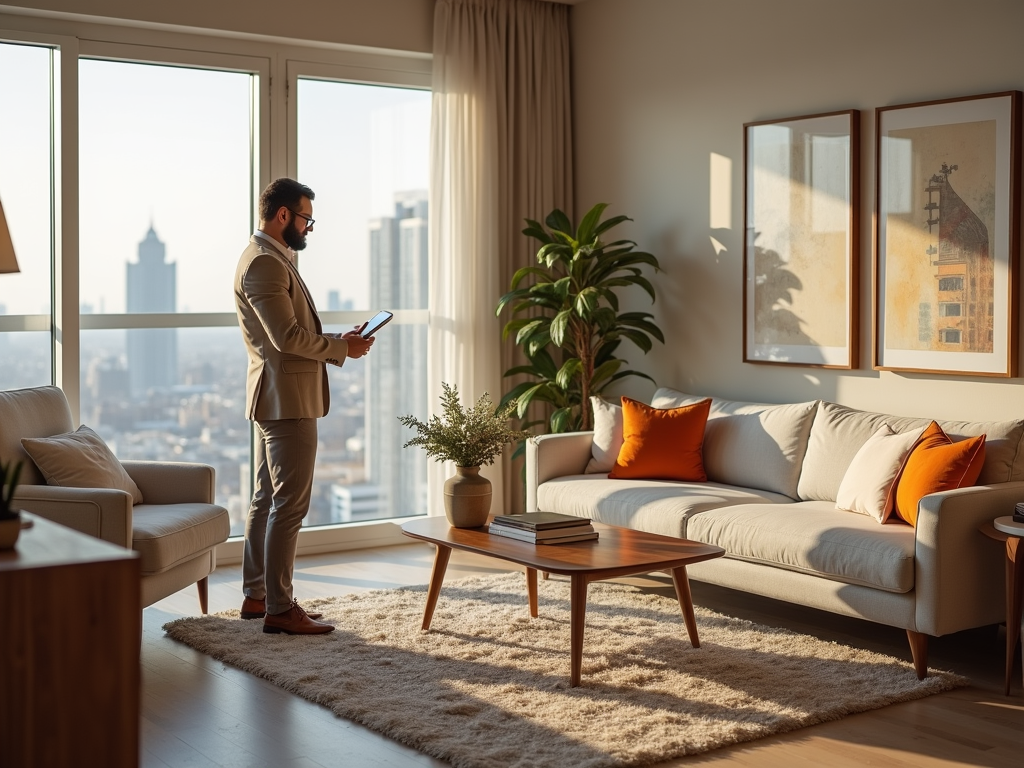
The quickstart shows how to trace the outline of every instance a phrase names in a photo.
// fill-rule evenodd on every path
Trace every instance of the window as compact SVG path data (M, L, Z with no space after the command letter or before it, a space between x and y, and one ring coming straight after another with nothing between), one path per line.
M233 534L242 534L249 500L250 429L244 413L246 357L234 313L232 288L235 264L252 231L254 152L251 134L256 108L253 95L257 74L94 59L80 60L80 190L81 419L99 432L121 459L199 461L216 467L216 501L230 510Z
M948 344L961 344L961 331L956 329L942 329L940 332L940 337L942 342Z
M344 332L382 308L395 311L395 320L379 333L372 351L365 360L348 360L341 369L331 369L331 414L320 423L320 445L314 482L314 496L307 524L368 520L426 513L426 457L422 451L402 448L410 436L396 418L407 413L426 418L426 354L428 173L430 98L429 91L298 77L297 82L297 178L314 189L316 227L298 264L319 308L327 310L326 316L341 321L348 315L356 322L336 325L329 330Z
M60 52L42 46L0 43L0 105L17 105L17 119L9 114L0 123L0 196L18 260L20 273L0 275L0 361L0 390L50 384L53 380L51 329L54 234L54 168L52 160L56 128L52 103L54 70Z
M939 317L957 317L962 315L962 305L959 303L939 303Z
M962 291L964 285L962 276L955 277L943 277L939 279L939 291Z

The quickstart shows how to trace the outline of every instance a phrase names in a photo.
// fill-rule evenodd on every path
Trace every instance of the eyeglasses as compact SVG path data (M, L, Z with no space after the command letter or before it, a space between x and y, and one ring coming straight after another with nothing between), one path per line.
M298 212L291 209L287 209L291 212L296 216L302 218L306 223L306 229L312 228L315 222L314 219L304 214Z

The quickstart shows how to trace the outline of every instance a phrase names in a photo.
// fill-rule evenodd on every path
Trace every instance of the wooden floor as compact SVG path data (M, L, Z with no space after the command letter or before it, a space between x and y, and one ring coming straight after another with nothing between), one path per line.
M161 628L166 621L200 612L194 588L172 596L144 610L142 722L142 765L148 768L258 767L319 768L408 768L447 765L342 719L322 708L166 638ZM692 757L661 764L658 768L715 764L725 766L956 766L1024 766L1024 705L1019 666L1010 697L1002 695L1004 631L990 628L931 640L930 664L971 677L971 687ZM427 545L413 544L301 558L296 565L295 592L297 599L427 583L434 549ZM694 603L725 613L910 660L905 632L693 582ZM211 576L209 609L212 613L239 607L241 599L239 566L225 566ZM503 570L501 562L455 551L448 567L446 580ZM671 582L665 574L620 580L674 596Z

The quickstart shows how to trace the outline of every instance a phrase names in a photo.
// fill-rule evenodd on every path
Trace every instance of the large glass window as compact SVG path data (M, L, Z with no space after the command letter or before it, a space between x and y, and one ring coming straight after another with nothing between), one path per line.
M331 370L331 413L320 422L320 443L309 523L369 520L426 513L426 458L422 451L402 448L409 436L396 417L410 413L424 419L426 411L426 379L427 237L430 92L412 89L297 78L297 177L315 191L315 228L299 258L300 271L314 292L314 299L327 318L364 320L379 309L395 311L395 321L381 330L368 357ZM342 331L352 328L339 323L329 330Z
M0 390L50 384L53 376L50 327L52 284L54 170L52 161L55 132L53 108L53 71L59 52L48 47L0 43L0 96L4 117L0 121L0 195L21 272L0 275L0 376Z
M81 420L96 428L122 459L200 461L216 467L218 502L230 510L233 534L241 533L249 496L250 431L244 412L246 357L234 316L233 277L237 259L252 232L253 182L255 176L253 74L213 70L84 59L80 63L80 194ZM203 312L202 323L188 319Z

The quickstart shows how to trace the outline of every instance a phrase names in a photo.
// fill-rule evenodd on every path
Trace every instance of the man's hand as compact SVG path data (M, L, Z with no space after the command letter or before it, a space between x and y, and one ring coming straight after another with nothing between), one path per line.
M374 337L364 338L360 335L361 328L365 326L365 322L363 326L359 326L355 330L344 333L341 337L348 342L348 351L347 356L350 358L361 358L367 354L374 341Z

